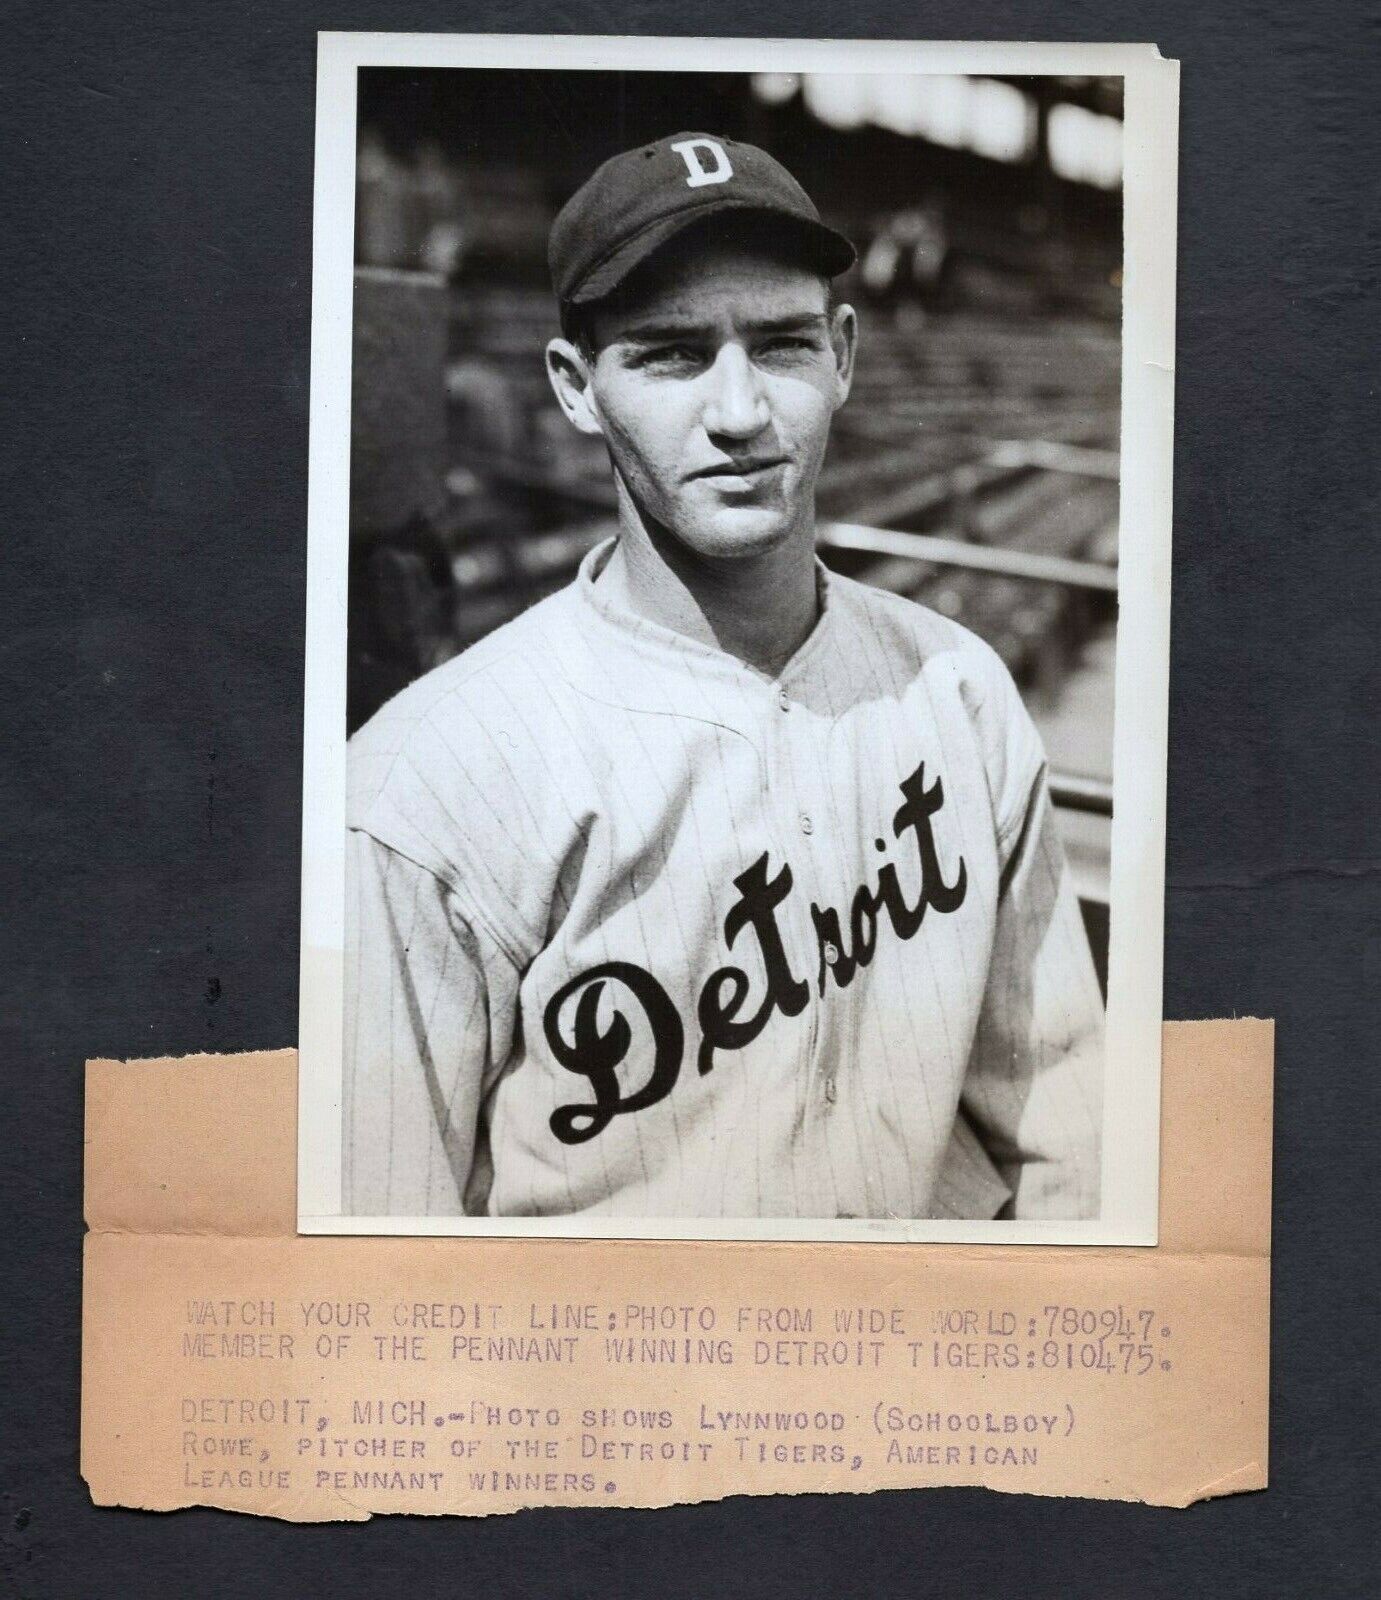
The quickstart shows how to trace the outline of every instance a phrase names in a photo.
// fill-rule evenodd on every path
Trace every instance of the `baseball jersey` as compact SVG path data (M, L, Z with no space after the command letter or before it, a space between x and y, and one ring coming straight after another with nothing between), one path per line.
M822 611L812 633L776 678L619 607L598 581L613 541L590 552L573 583L396 696L349 743L343 1170L347 1214L753 1218L1085 1217L1098 1215L1103 1008L1086 936L1053 824L1041 743L1000 659L970 632L924 608L818 568Z

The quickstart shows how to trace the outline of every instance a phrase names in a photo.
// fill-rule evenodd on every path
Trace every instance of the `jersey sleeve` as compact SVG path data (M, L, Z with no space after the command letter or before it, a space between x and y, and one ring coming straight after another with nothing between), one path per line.
M357 1216L460 1215L483 1204L484 1152L477 1148L482 1097L509 1050L517 986L507 957L460 907L455 892L429 871L359 828L347 832L343 1116L343 1203L346 1214Z
M956 1118L930 1201L929 1216L940 1219L975 1220L993 1220L1002 1215L1012 1198L1012 1192L1002 1178L974 1128L962 1104Z
M1057 831L1040 740L1009 678L1001 684L1007 753L996 811L1002 870L989 975L962 1092L961 1108L1012 1196L1003 1214L1020 1219L1085 1219L1099 1216L1100 1198L1104 1008L1076 894Z

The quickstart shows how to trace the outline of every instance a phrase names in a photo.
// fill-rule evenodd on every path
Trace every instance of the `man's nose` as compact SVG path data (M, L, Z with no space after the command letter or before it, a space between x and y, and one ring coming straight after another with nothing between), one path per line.
M768 404L755 369L742 347L735 344L728 344L721 348L709 374L710 388L703 416L707 433L738 439L749 439L767 427L770 415Z

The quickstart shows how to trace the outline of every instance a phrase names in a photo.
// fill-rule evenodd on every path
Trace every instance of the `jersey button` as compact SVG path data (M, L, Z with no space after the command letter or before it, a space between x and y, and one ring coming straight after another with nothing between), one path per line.
M824 960L827 965L833 967L839 959L840 952L837 946L832 942L826 942L823 949Z
M833 1077L825 1078L824 1085L824 1097L827 1103L834 1104L837 1098L836 1081Z
M780 709L784 712L790 711L790 701L787 692L783 686L779 686L777 692L777 698Z
M809 814L803 812L800 817L800 826L803 832L808 835L813 832L813 822Z

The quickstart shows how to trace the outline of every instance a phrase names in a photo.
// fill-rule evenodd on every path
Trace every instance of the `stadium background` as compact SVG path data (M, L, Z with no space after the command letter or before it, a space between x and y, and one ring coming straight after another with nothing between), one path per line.
M613 495L603 450L564 422L547 387L541 350L557 327L544 263L547 229L561 203L603 158L681 128L722 134L766 147L803 181L825 217L859 245L860 263L840 285L863 321L856 388L837 420L818 495L822 556L831 566L934 607L988 638L1012 670L1048 745L1059 816L1101 976L1106 974L1117 545L1121 282L1121 80L372 70L359 75L347 722L352 731L393 693L568 580L584 551L612 530Z

